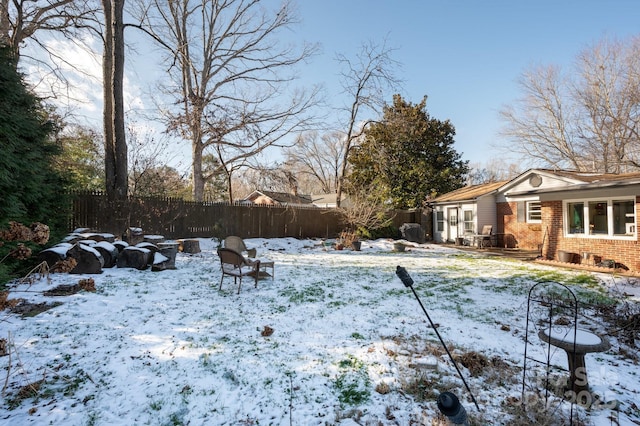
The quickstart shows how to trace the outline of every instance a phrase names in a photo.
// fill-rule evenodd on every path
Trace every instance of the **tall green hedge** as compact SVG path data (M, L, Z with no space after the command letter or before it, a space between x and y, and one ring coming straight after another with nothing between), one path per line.
M6 47L0 45L0 128L0 229L6 229L10 221L20 222L28 226L35 221L48 225L54 238L58 238L66 232L66 223L69 212L69 203L66 195L66 179L54 170L51 162L59 153L59 149L52 137L53 126L40 100L29 90L17 68L15 59ZM29 265L20 266L9 261L5 256L14 249L17 242L0 242L0 285L10 277L20 275Z

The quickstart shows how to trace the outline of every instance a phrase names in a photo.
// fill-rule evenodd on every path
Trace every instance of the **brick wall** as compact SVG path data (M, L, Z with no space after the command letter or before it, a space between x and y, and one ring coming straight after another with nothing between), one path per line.
M576 254L575 262L584 262L579 257L585 252L591 253L587 263L592 263L600 259L604 260L610 259L633 271L640 271L640 247L637 239L632 241L626 240L595 238L564 238L563 229L562 201L541 202L542 212L542 224L529 224L525 222L518 222L517 213L517 203L498 203L498 232L508 234L507 240L512 244L507 244L508 247L516 247L524 249L538 249L540 244L543 244L543 256L549 259L558 260L558 251L562 250ZM640 211L640 197L636 197L636 211ZM640 223L637 217L635 223Z
M563 250L569 252L576 253L579 257L584 252L590 253L590 258L586 263L593 263L594 261L610 259L633 271L640 271L640 249L637 239L632 241L626 240L595 238L564 238L562 226L562 203L559 201L548 204L553 211L554 219L547 218L547 220L553 220L549 241L549 246L545 245L545 256L551 259L558 259L557 250ZM636 211L640 210L639 202L640 198L636 197ZM545 220L543 212L543 221ZM638 217L635 222L638 223Z
M498 203L497 207L498 223L498 234L504 234L504 246L511 248L519 248L529 250L538 250L543 238L543 228L542 224L532 224L524 222L518 222L517 211L517 203L512 202L510 203ZM543 206L543 216L544 214L544 204Z

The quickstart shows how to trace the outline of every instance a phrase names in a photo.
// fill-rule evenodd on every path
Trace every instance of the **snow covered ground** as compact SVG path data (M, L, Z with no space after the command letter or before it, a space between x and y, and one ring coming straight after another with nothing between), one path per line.
M220 270L213 239L200 239L201 254L177 254L176 269L156 272L122 268L105 269L102 274L89 276L54 274L31 283L13 284L10 296L34 303L62 303L32 317L1 311L0 337L7 339L9 355L1 357L3 392L0 425L421 425L444 424L435 403L438 393L450 390L460 398L473 425L514 424L521 393L528 290L535 282L548 279L564 282L584 297L600 297L609 290L624 291L632 303L640 303L640 289L634 281L608 275L593 275L599 283L584 278L586 274L427 244L413 244L406 252L393 252L391 240L364 241L362 251L327 250L320 241L288 239L247 239L247 246L258 248L258 256L275 261L275 279L261 279L257 288L246 277L239 295L232 279L226 277L219 292ZM640 384L635 349L626 347L610 336L611 350L585 356L591 388L607 404L587 411L575 405L574 418L588 425L640 424ZM455 359L472 393L468 392L411 290L405 287L395 274L397 265L405 267L415 282L414 288ZM45 296L43 291L75 283L84 278L94 278L96 290L61 296ZM606 324L586 314L580 320L584 327L606 334ZM537 337L528 345L529 355L543 357L544 345ZM558 421L569 413L570 404L563 403L550 416ZM566 366L566 355L554 352L552 363Z

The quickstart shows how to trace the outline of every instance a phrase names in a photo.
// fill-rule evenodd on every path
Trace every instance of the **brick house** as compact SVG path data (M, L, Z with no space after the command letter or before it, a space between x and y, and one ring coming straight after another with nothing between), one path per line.
M633 271L640 271L640 251L637 228L640 193L640 173L618 174L600 174L541 169L531 169L496 188L489 184L484 187L491 190L486 193L494 200L496 214L494 230L500 246L539 250L542 256L549 259L595 264L605 261L612 261ZM447 204L441 204L438 199L446 199L446 194L433 200L434 224L437 223L437 210L446 215ZM475 232L479 229L476 222Z

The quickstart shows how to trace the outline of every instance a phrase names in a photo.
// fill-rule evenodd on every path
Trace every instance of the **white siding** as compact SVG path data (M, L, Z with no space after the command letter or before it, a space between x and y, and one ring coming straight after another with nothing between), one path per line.
M576 181L535 170L531 170L530 172L523 175L519 178L511 182L503 187L495 200L496 203L506 202L509 194L546 189L568 187L577 183ZM541 181L539 186L532 186L531 179L534 175L540 177ZM528 199L536 199L535 197Z
M497 216L496 217L497 209L494 195L488 195L477 199L479 200L460 203L440 204L434 206L433 225L433 238L435 242L452 242L454 237L468 237L471 235L480 233L484 225L493 225L494 232L496 232ZM471 210L473 214L474 228L473 232L465 234L464 229L464 211ZM458 224L456 229L451 229L448 214L451 208L457 208ZM439 232L437 229L437 211L443 212L444 218L444 230Z
M490 195L488 196L482 197L477 200L476 230L476 233L480 233L484 225L493 225L493 233L497 232L497 207L494 195Z

